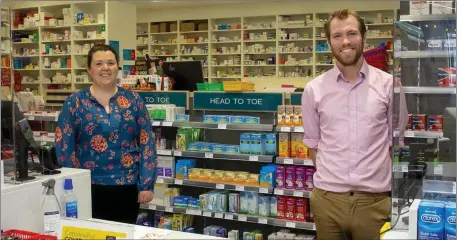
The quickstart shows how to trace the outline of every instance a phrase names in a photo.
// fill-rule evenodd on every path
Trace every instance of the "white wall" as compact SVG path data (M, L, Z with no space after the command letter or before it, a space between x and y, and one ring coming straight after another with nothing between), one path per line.
M248 3L228 5L205 6L204 2L200 7L169 9L160 9L156 10L146 9L137 9L137 22L152 22L157 21L186 20L212 18L219 18L264 15L291 14L295 14L317 12L327 13L342 8L350 8L357 11L374 10L399 9L399 1L342 1L315 1L281 2L281 1L257 3Z

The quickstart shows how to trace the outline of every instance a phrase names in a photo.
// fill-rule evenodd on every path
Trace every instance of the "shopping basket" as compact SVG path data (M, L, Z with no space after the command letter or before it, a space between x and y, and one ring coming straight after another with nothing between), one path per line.
M57 236L47 235L45 235L37 233L21 230L12 229L2 232L2 235L1 233L2 238L7 236L15 238L17 238L20 240L24 240L22 239L29 240L57 240Z
M387 48L385 46L381 46L381 47L370 49L364 52L363 55L368 64L372 66L382 70L386 72L389 72L389 56L387 52Z

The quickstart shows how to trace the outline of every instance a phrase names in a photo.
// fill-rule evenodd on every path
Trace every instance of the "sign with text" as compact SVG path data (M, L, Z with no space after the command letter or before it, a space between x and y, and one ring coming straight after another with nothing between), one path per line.
M252 111L275 112L277 111L278 105L284 105L284 97L283 93L238 93L216 92L194 92L194 109L199 110L209 110L230 111L234 110L239 111Z
M60 230L58 234L58 239L133 239L134 235L134 231L133 227L126 224L111 222L100 220L90 220L68 219L65 218L60 220Z
M149 91L151 92L138 91L138 94L142 97L146 104L174 104L178 107L184 107L187 109L189 108L189 104L188 98L189 92L185 91Z
M291 93L290 100L290 105L301 105L302 92L297 92L299 93Z

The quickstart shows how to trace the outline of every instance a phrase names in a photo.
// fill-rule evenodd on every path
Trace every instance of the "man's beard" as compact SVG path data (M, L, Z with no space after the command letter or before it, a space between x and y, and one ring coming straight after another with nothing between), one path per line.
M355 48L356 54L354 60L353 60L349 62L343 59L340 55L341 52L338 52L336 53L333 48L331 48L333 56L337 59L338 62L344 66L354 66L359 60L362 55L362 47L357 47Z

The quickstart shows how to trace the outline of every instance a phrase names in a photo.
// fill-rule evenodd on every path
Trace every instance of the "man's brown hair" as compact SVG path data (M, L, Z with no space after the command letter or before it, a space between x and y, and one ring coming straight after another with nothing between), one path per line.
M360 16L357 12L345 8L336 11L330 14L327 21L324 25L325 33L326 33L326 37L330 44L330 25L331 21L335 18L337 18L341 20L345 20L350 16L354 16L359 23L359 31L362 36L362 39L365 39L366 31L366 26L363 19Z

